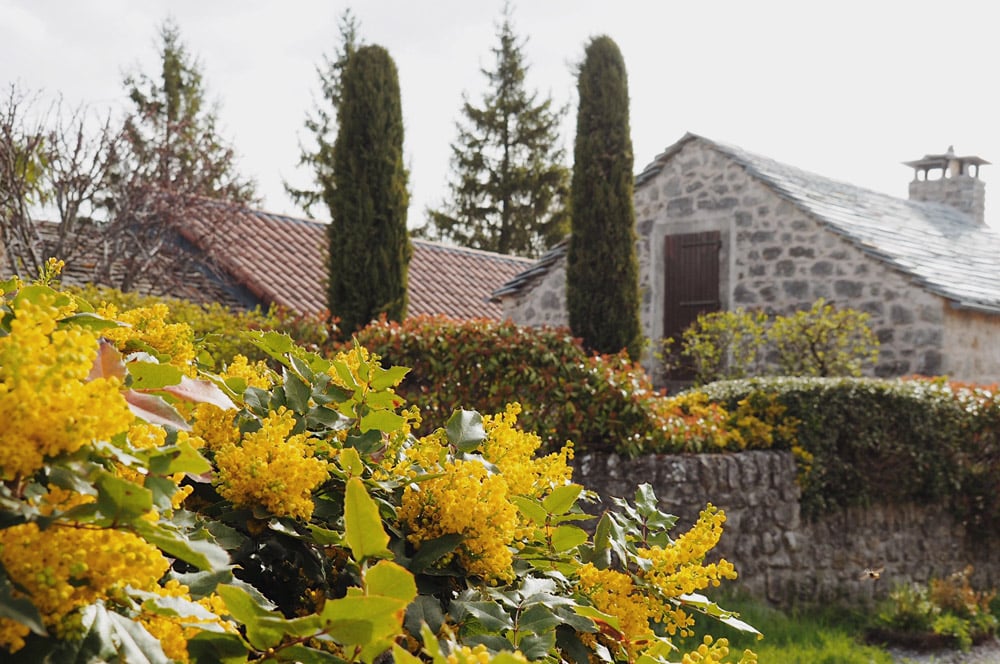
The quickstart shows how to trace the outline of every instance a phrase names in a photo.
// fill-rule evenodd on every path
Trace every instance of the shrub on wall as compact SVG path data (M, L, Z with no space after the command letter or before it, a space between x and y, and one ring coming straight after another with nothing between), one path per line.
M839 309L820 298L807 310L784 316L779 315L770 320L761 312L748 312L742 309L701 314L683 333L679 341L672 338L664 341L662 356L666 372L679 377L693 375L695 385L722 380L733 380L755 375L812 376L826 377L860 376L865 365L874 365L878 357L878 341L868 324L870 316L849 308Z
M729 562L704 562L721 535L724 514L709 504L689 532L670 538L675 518L663 513L648 485L601 518L592 537L577 525L587 493L570 479L569 450L536 457L540 440L517 426L516 406L492 417L459 410L429 436L410 435L418 415L394 391L408 370L382 367L361 346L327 359L305 351L281 334L256 332L255 343L282 368L236 360L218 374L206 374L192 361L198 351L188 326L165 323L152 308L125 324L96 312L86 301L41 283L26 286L15 280L0 284L0 630L0 654L5 662L73 661L194 662L244 661L373 663L389 652L396 663L517 664L532 660L592 662L678 661L671 638L690 631L694 614L705 614L747 631L753 629L697 592L736 575ZM682 661L722 661L729 652L727 642L709 640ZM739 661L757 661L749 651Z
M666 399L652 387L646 374L623 354L598 356L588 354L566 329L518 327L512 323L487 320L456 321L441 317L413 317L400 324L381 321L359 331L357 341L390 364L413 367L414 371L401 385L401 394L419 407L426 420L437 421L462 403L485 412L501 411L511 401L522 403L521 423L539 435L550 451L571 440L579 451L614 451L629 455L653 452L712 451L770 446L769 436L776 421L771 411L763 421L736 407L730 410L682 399Z
M851 505L863 505L877 500L928 502L946 500L973 526L1000 531L1000 397L994 389L952 384L942 379L882 380L878 379L758 378L714 383L699 389L713 401L731 409L756 395L769 395L797 421L795 438L799 444L803 507L813 514Z

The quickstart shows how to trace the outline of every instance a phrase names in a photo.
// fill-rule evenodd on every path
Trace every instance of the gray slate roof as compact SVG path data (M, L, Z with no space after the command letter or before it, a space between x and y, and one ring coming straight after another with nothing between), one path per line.
M923 288L947 299L962 307L1000 314L1000 232L979 223L969 215L947 205L905 200L807 172L733 146L717 142L689 133L659 156L636 179L636 189L655 175L667 160L689 141L699 140L734 160L784 198L795 204L867 253L910 276Z
M732 146L689 133L658 156L635 179L635 189L639 188L654 178L668 161L691 141L700 141L735 161L770 188L867 253L909 276L921 287L945 298L961 307L1000 314L1000 232L980 224L968 215L947 205L905 200L814 174ZM542 257L532 268L518 275L492 294L494 298L517 292L542 276L566 252L562 254Z

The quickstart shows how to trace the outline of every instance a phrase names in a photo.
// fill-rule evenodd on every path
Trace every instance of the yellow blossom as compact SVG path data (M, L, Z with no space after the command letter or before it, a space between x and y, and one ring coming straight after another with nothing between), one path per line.
M57 322L69 312L65 305L57 304L55 296L39 295L35 302L25 300L18 303L9 335L0 338L0 442L0 478L8 480L29 475L41 467L45 458L73 452L95 441L108 440L128 427L134 418L119 390L120 382L114 378L87 380L98 350L96 333L85 328L69 325L57 326Z
M716 563L701 564L706 555L719 541L726 515L710 503L701 513L698 520L691 529L683 534L673 543L664 547L655 546L639 551L639 556L649 561L649 569L643 573L644 579L659 590L666 598L672 598L711 586L718 586L721 579L735 579L737 575L733 565L723 559Z
M313 450L304 434L289 435L296 424L292 413L283 409L269 414L258 431L244 435L240 444L227 443L216 452L215 461L218 468L217 481L219 494L236 505L251 508L261 506L276 515L308 519L313 512L312 492L329 476L326 462L313 456Z
M421 543L449 534L462 534L463 539L457 550L458 559L469 574L481 577L490 582L509 580L513 577L511 548L517 525L517 511L510 499L508 487L502 476L489 473L485 466L476 460L457 460L443 463L441 475L405 488L398 514L409 530L408 540L419 549Z
M629 574L609 569L600 570L589 562L578 569L579 589L593 604L598 610L616 617L619 623L617 629L607 625L601 632L602 638L623 648L631 661L655 638L650 625L652 600L642 589L637 587Z
M234 423L235 410L224 410L213 404L205 403L198 403L193 410L192 433L210 450L218 450L227 445L237 444L240 439L240 433L238 428Z
M14 597L29 597L41 616L44 624L58 636L62 636L69 625L64 619L76 609L113 595L127 586L142 590L152 590L169 567L169 562L157 548L132 533L58 522L41 531L34 522L13 526L0 531L0 559L15 587ZM12 620L0 617L0 647L13 652L22 647L27 631L11 624Z
M264 361L258 361L252 364L245 356L237 354L222 373L223 379L238 378L244 380L247 386L262 389L270 389L274 383L274 374Z
M168 356L172 365L182 368L190 375L195 375L193 361L196 355L193 330L185 323L167 323L170 313L167 304L157 303L148 307L141 307L119 313L114 305L106 304L98 309L98 313L106 318L115 319L128 325L103 330L103 335L115 344L120 351L127 352L152 349L155 353Z

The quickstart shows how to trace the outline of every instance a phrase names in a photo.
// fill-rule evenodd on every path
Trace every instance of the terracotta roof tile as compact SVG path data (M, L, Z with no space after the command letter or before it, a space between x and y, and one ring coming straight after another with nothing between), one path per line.
M227 273L266 303L275 303L301 313L316 314L326 310L325 287L326 223L270 213L224 203L211 203L199 207L185 232L187 238L204 249ZM506 281L532 264L533 260L414 239L409 274L409 315L442 315L458 319L481 318L501 319L502 310L499 304L489 301L490 294Z

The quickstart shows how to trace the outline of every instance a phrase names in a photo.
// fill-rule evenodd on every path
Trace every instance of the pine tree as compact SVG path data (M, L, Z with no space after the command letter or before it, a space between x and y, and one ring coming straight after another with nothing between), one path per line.
M641 351L641 331L639 315L638 269L633 201L633 154L630 136L627 74L620 50L610 37L602 36L591 40L585 51L585 58L578 75L579 103L571 193L572 229L567 262L567 305L571 329L589 349L604 353L618 352L625 347L632 359L638 359Z
M457 123L458 137L451 147L453 176L450 186L450 199L438 210L428 210L428 224L419 232L424 236L456 243L463 246L509 254L536 256L562 239L568 230L568 217L564 202L568 193L569 170L563 165L564 152L559 143L558 126L566 110L554 108L552 98L539 101L537 93L528 93L525 87L526 67L523 51L524 42L515 35L508 6L498 33L499 45L493 49L495 68L482 70L490 85L481 106L475 106L466 98L463 108L465 123Z
M407 302L407 269L412 250L406 226L408 201L407 174L403 164L403 124L397 69L388 52L380 46L371 45L359 48L350 58L342 79L338 134L333 147L333 188L327 192L326 202L330 210L328 303L331 313L341 318L341 329L349 334L383 313L393 321L405 317Z
M234 149L221 140L217 130L218 121L216 109L206 107L201 65L189 55L180 38L179 27L169 18L160 28L161 50L161 70L158 77L136 72L127 76L124 83L135 110L126 121L125 127L131 151L128 167L140 170L145 180L165 191L251 203L255 197L253 182L237 174Z
M344 11L339 20L339 43L333 58L324 55L322 68L317 68L323 100L317 103L313 113L307 115L304 125L315 141L315 148L300 147L299 165L312 168L314 187L298 189L285 182L284 187L286 192L295 203L301 206L307 215L311 215L313 206L329 199L333 186L333 145L335 138L338 111L341 99L342 79L349 58L363 43L359 36L359 24L350 8Z

